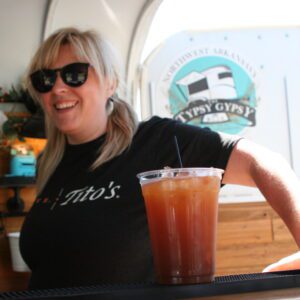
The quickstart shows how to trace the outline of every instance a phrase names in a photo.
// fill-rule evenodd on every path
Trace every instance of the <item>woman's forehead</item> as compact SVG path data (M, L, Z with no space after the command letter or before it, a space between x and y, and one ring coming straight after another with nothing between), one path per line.
M53 49L49 49L44 55L42 55L37 67L40 68L57 68L61 66L65 65L69 63L81 61L79 62L89 62L78 50L71 45L69 44L63 44L65 45L61 45L58 47L54 47Z
M62 45L58 50L56 55L52 57L52 59L50 63L50 67L55 68L60 67L67 64L75 62L81 61L82 59L78 53L69 45Z

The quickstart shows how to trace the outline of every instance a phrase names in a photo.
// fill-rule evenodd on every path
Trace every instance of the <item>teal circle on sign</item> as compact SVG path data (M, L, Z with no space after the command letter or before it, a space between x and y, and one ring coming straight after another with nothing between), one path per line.
M233 61L223 57L217 56L206 56L197 58L191 61L180 68L173 78L169 91L169 102L172 115L174 116L183 110L187 108L189 92L187 86L177 84L177 82L194 72L201 73L209 69L217 67L224 66L231 70L237 97L234 99L228 99L233 102L238 101L235 103L242 103L254 109L256 106L256 93L253 81L245 70L239 65ZM203 122L203 116L194 118L185 123L196 125L202 127L208 127L215 131L219 131L231 134L239 134L245 127L250 126L249 120L239 115L227 113L228 121L212 123Z

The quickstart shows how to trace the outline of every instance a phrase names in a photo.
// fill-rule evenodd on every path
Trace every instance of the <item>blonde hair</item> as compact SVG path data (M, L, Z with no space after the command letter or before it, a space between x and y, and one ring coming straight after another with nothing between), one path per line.
M43 106L40 95L32 86L30 78L30 74L39 69L46 68L50 66L57 58L61 46L68 44L72 49L79 59L89 62L95 69L100 81L107 79L111 82L115 82L118 87L120 80L115 58L109 45L94 31L81 31L75 28L64 28L55 32L42 43L33 58L30 65L25 79L25 83L32 97ZM107 129L104 142L99 151L99 155L89 169L93 170L106 162L119 155L130 146L133 136L137 129L137 119L135 113L127 103L116 96L112 96L112 101L107 101L107 108L108 118ZM37 177L37 193L40 193L60 162L63 156L66 144L66 136L56 127L45 113L45 123L47 142L44 152L39 161Z

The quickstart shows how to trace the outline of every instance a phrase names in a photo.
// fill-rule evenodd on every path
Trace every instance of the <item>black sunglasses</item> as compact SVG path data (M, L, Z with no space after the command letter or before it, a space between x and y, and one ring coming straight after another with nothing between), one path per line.
M42 93L46 93L50 91L54 87L57 77L57 72L59 72L62 79L65 84L71 87L78 87L84 84L87 79L88 75L88 69L90 65L89 63L83 63L80 62L76 63L69 64L61 68L53 69L43 69L36 71L30 75L31 81L33 86L38 92Z

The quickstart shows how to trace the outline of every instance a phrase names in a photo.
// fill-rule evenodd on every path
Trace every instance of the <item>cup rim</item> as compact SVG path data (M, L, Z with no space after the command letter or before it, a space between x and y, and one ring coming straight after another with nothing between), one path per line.
M143 172L136 174L137 178L141 180L143 177L148 176L159 174L166 174L171 173L169 172L175 173L194 172L198 172L199 175L202 172L209 176L213 175L220 176L220 177L223 175L224 171L223 169L211 167L194 167L192 168L171 168L152 170Z

